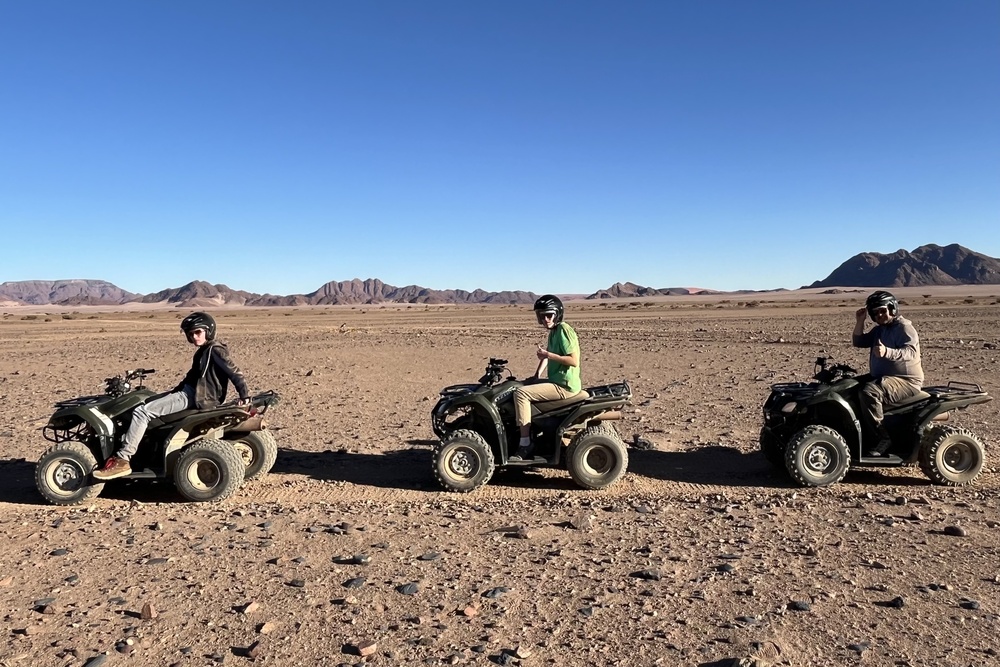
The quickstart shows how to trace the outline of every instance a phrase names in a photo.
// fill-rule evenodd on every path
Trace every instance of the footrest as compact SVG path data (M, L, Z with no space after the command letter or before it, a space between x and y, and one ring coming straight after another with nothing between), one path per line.
M900 457L893 455L885 455L877 457L863 457L858 460L857 465L869 467L898 467L902 465L903 461Z
M147 468L142 470L134 470L128 475L119 479L156 479L158 476L154 471Z
M508 459L506 466L533 466L541 464L546 464L547 460L544 457L536 456L520 460L514 460Z

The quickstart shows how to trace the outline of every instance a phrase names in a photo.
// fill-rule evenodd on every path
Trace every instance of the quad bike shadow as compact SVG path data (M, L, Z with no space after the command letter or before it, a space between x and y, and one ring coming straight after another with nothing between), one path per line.
M640 476L670 482L703 486L736 487L772 487L791 488L792 484L787 477L776 474L766 460L756 452L745 452L733 447L717 444L711 444L684 451L666 451L654 449L634 449L630 450L631 473Z
M329 450L322 452L311 452L279 447L277 459L271 471L271 475L300 475L314 480L326 482L344 482L357 485L400 490L433 491L437 489L434 478L425 471L426 453L413 449L392 450L375 453Z

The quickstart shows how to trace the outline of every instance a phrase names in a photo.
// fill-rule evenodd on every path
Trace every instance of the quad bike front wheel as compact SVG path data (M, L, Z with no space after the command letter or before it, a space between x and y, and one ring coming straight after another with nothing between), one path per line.
M227 441L232 442L244 463L245 467L245 480L249 481L262 477L268 473L276 462L278 448L274 436L267 430L239 433L237 437L227 437Z
M567 467L572 478L581 487L593 490L605 488L619 479L625 474L628 466L628 451L617 432L609 426L598 425L586 428L574 437L568 448L567 457Z
M495 462L492 450L483 437L477 432L465 429L461 429L448 434L437 446L434 453L434 473L440 484L449 491L467 493L487 483L494 473Z
M198 441L184 449L179 456L173 472L174 481L179 492L189 500L199 502L215 502L223 500L234 494L244 480L245 467L242 458L233 443L227 441L212 439Z
M81 442L67 441L55 445L45 452L36 465L35 478L37 488L47 501L57 505L77 505L97 497L103 489L105 483L95 483L91 475L97 465L97 461L90 449Z
M950 486L963 486L971 484L979 475L984 465L984 447L977 437L965 429L942 425L935 425L925 431L921 439L919 454L919 463L922 471L935 484Z
M785 462L787 470L796 482L805 487L826 487L841 481L845 476L850 464L850 454L844 438L835 430L825 426L813 425L802 429L790 438L785 451Z

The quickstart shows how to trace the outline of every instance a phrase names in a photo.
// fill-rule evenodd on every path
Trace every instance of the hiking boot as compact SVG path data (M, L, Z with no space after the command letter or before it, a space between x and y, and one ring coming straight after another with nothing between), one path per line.
M533 447L520 447L514 455L510 456L508 460L513 461L523 461L533 459L532 455Z
M92 473L94 478L100 480L110 480L130 475L132 471L129 462L115 456L111 456L103 466Z

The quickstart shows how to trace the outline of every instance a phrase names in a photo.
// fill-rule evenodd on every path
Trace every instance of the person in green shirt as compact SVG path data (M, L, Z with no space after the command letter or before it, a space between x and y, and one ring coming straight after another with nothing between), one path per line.
M533 448L531 438L531 402L552 401L570 398L580 392L582 388L580 377L580 349L576 332L569 324L563 321L564 307L560 299L553 295L543 295L535 301L534 310L538 323L548 330L546 347L538 346L536 353L539 362L534 377L538 381L546 371L548 382L534 382L521 387L514 392L515 417L520 433L519 448L510 460L524 460L531 457Z

